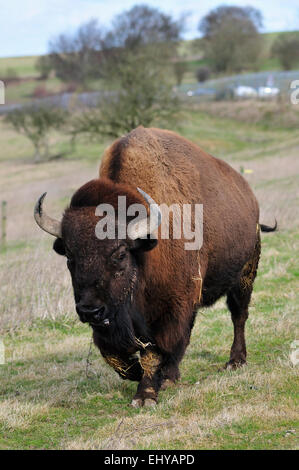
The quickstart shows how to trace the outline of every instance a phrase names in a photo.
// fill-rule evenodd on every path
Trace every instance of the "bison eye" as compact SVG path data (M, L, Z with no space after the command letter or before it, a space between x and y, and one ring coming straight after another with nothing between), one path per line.
M112 262L115 266L127 256L127 252L125 248L122 247L122 248L113 253L112 258Z

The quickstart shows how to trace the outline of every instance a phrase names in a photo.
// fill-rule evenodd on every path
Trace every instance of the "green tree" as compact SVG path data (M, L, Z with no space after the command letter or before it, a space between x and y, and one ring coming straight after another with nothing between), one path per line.
M43 105L44 106L36 106L25 106L8 113L6 116L5 121L13 127L17 132L26 136L30 140L33 145L35 150L34 159L35 163L49 159L49 140L48 142L49 132L54 129L59 130L66 122L68 112L61 109Z
M273 56L278 58L284 70L288 70L292 68L299 63L299 37L298 33L285 33L278 36L274 42L272 47L271 52Z
M164 125L174 119L178 110L178 100L173 94L170 86L165 78L164 71L154 59L150 60L148 55L136 52L127 53L122 61L113 69L120 87L103 95L96 108L78 114L73 120L72 133L74 137L80 134L86 134L90 137L99 138L104 135L114 137L130 131L140 125L149 126L154 122L158 125Z
M251 7L220 6L210 11L199 23L199 29L203 35L203 44L206 57L212 66L217 72L226 71L239 71L243 69L253 67L257 62L262 46L262 39L259 33L259 29L262 25L262 16L259 10Z
M111 30L107 33L104 39L104 44L105 48L124 48L128 50L132 50L144 45L155 44L166 49L174 51L176 48L176 43L180 38L184 25L185 17L175 20L169 15L162 13L159 9L150 7L146 5L137 5L128 10L116 16L113 21ZM158 55L162 54L160 49L156 51Z

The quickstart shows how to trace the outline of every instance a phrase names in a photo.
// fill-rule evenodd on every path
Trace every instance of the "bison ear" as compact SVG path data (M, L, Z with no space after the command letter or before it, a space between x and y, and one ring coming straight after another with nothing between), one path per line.
M53 244L53 247L54 251L60 255L64 256L66 254L64 244L61 238L57 238Z
M132 251L149 251L156 247L158 243L158 240L155 238L150 238L150 235L148 235L146 239L140 238L136 239L133 244Z

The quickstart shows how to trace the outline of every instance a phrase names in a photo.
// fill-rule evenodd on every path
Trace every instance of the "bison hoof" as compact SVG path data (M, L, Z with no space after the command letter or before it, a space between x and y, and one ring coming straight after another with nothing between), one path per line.
M137 399L133 399L131 403L131 406L134 408L139 408L143 406L143 400L139 398Z
M155 407L157 403L156 402L154 399L148 398L144 400L144 402L143 406L146 407Z
M156 405L156 401L153 399L149 398L145 398L144 400L140 398L134 398L131 403L131 406L134 408L148 407L148 408L157 406Z
M231 360L227 362L224 368L227 370L235 370L246 365L248 365L247 364L246 360L241 359L239 360Z

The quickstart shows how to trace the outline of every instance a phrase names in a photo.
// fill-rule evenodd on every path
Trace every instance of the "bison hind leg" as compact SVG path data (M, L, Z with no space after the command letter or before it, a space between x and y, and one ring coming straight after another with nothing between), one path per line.
M234 340L231 349L230 358L225 367L228 369L235 369L246 364L246 357L247 355L245 337L245 324L248 317L248 309L255 279L260 255L260 237L258 232L254 253L251 259L244 266L238 282L227 294L227 303L230 311L234 329Z

